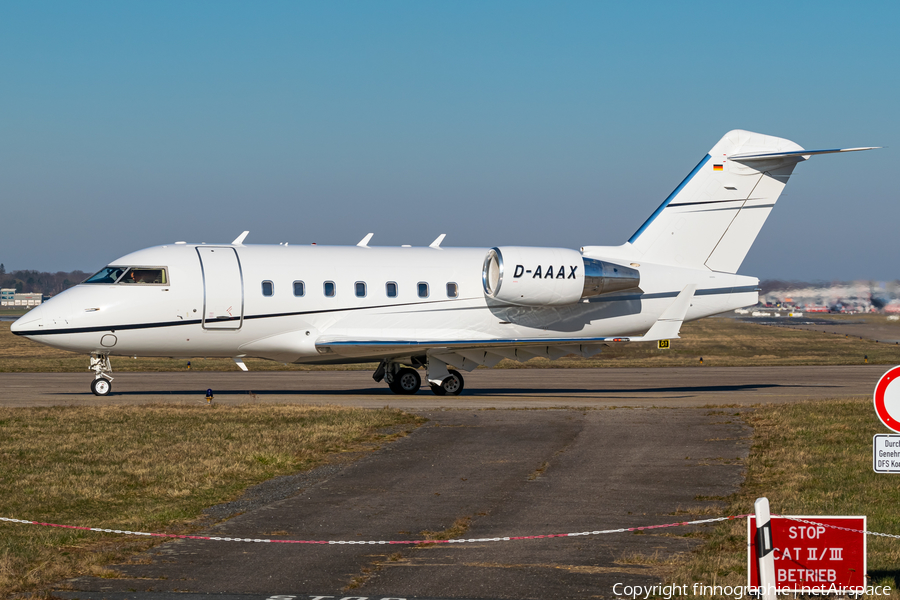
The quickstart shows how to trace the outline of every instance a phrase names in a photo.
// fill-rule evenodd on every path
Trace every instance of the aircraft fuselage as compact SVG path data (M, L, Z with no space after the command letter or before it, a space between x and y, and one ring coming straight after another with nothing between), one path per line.
M481 274L488 248L416 248L173 244L140 250L114 261L110 266L164 268L168 274L166 284L82 283L53 298L15 323L15 333L64 350L126 356L223 357L256 357L294 363L369 361L384 358L378 351L341 358L317 351L316 342L323 336L394 340L502 340L532 338L587 338L630 335L645 332L688 282L698 287L685 321L757 303L756 278L649 264L640 264L641 288L590 298L566 306L513 306L486 297ZM532 277L543 278L548 268L568 276L571 265L545 264Z

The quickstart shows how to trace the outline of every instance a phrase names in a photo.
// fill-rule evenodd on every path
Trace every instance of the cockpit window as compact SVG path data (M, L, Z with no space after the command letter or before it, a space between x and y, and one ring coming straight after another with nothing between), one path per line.
M94 275L87 279L84 283L91 283L108 284L115 283L124 273L128 269L125 267L107 266Z
M84 282L90 284L145 284L168 285L167 273L165 267L139 267L107 266L91 277Z
M117 282L121 284L154 284L163 285L167 284L166 272L164 268L155 268L133 267Z

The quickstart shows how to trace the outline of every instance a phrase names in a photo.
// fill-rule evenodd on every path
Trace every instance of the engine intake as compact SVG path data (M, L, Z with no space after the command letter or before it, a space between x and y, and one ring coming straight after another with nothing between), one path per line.
M485 294L490 298L510 304L526 306L556 306L574 304L583 299L617 291L639 287L640 273L635 269L594 259L585 258L577 251L563 248L497 247L490 250L485 258L482 276Z

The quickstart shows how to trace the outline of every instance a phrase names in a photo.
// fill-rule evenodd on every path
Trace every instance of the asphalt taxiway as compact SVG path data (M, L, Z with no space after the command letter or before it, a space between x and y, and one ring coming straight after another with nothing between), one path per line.
M462 396L437 397L426 387L413 396L394 395L384 383L374 383L369 372L353 371L116 373L111 396L96 398L89 390L92 374L52 374L0 373L0 406L40 406L85 404L206 403L206 390L213 390L214 402L232 404L264 402L334 404L363 407L381 407L388 405L413 410L427 410L439 407L474 409L497 408L518 408L640 406L692 407L710 404L754 404L772 402L790 402L805 399L870 395L881 375L889 369L890 365L860 365L852 366L718 367L562 369L479 369L465 375L466 388Z

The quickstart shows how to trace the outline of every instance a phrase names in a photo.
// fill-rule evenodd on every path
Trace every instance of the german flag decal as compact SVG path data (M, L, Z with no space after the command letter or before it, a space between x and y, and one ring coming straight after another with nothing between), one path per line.
M714 164L713 166L713 170L716 171L723 171L723 165L721 164Z

